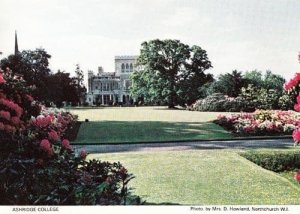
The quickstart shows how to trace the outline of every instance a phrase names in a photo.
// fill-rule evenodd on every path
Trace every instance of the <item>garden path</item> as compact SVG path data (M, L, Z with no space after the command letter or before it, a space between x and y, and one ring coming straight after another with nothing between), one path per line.
M159 143L151 143L129 144L122 144L114 145L110 144L102 145L74 145L75 151L79 151L83 148L89 153L105 153L122 152L137 151L135 152L144 151L172 151L181 150L198 149L202 150L209 149L234 149L269 148L286 148L294 145L292 138L287 139L267 139L235 140L213 141L205 141L183 142Z

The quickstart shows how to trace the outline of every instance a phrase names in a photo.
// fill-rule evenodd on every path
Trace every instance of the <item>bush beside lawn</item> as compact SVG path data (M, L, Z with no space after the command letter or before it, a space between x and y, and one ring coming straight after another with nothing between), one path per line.
M300 189L300 151L296 148L297 149L279 150L273 150L269 149L261 150L253 150L242 152L241 151L240 155L252 162L263 168L276 172L281 176L287 179L295 185Z
M264 168L275 172L294 171L300 169L300 152L297 148L296 150L265 150L267 151L254 150L241 153L242 156L260 166Z

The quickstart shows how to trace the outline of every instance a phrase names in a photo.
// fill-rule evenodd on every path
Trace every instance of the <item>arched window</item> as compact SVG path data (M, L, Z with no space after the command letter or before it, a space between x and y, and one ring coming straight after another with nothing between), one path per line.
M133 72L133 64L131 62L130 67L130 72Z
M125 72L125 66L122 62L121 68L121 72Z
M126 72L129 72L129 66L126 62Z

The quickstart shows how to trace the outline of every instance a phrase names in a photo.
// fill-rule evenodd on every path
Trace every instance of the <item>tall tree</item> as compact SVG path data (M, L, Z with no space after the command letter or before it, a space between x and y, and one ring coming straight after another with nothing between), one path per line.
M84 76L83 69L82 71L79 64L76 64L75 75L76 75L74 79L75 79L76 83L76 88L78 99L79 104L81 104L82 99L86 91L86 89L84 85Z
M74 78L70 77L70 74L62 71L58 70L58 72L48 77L47 82L48 88L47 86L48 92L48 99L53 102L59 107L62 106L63 101L71 102L75 104L76 103L78 103L77 86L77 84Z
M142 43L142 47L137 62L138 70L134 72L131 77L132 81L131 94L136 97L142 95L148 100L167 104L169 108L173 108L179 104L181 105L195 101L198 97L198 94L193 92L198 90L203 84L211 79L211 75L204 74L204 71L212 67L205 50L202 49L198 46L189 47L188 45L182 43L178 40L157 40Z

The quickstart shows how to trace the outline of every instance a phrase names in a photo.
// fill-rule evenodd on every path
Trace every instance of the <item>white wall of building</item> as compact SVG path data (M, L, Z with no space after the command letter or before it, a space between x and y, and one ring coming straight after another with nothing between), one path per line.
M88 72L88 90L86 102L90 105L95 105L96 103L100 103L105 105L110 104L117 103L130 104L132 100L129 95L129 87L131 84L129 79L130 75L134 70L135 63L138 56L115 56L115 71L110 73L101 71L96 74L96 75L91 71Z

